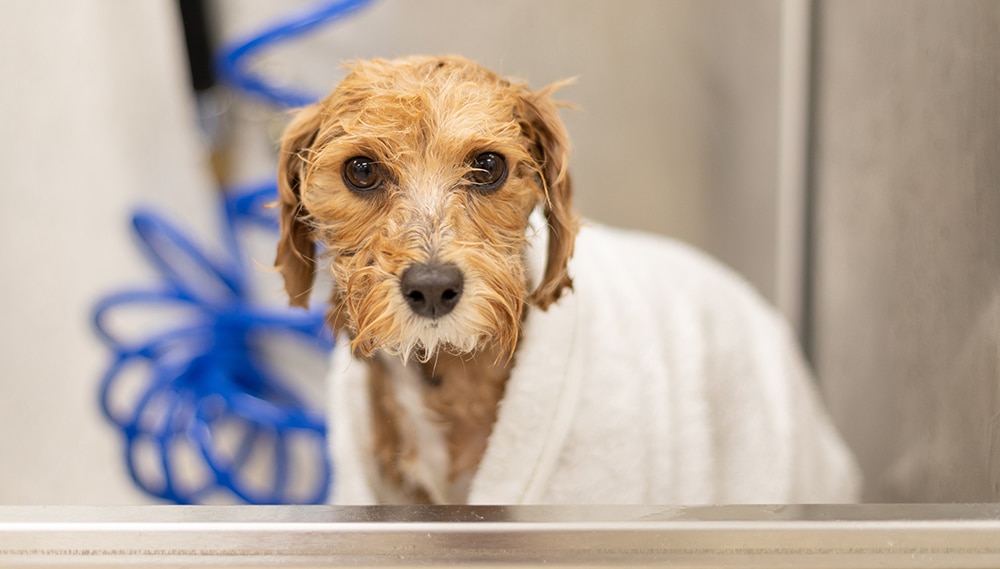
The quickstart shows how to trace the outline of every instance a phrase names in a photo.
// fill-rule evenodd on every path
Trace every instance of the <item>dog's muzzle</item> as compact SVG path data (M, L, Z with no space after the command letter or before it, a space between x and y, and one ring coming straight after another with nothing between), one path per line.
M400 280L401 293L412 311L417 315L433 319L443 317L452 311L458 303L463 291L464 275L458 267L452 264L427 263L410 265L402 274Z

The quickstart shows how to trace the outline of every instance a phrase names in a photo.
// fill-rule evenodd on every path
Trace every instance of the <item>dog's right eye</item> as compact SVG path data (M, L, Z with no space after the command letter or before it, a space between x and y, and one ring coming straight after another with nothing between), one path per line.
M506 180L508 172L506 162L503 156L494 152L485 152L472 159L470 164L471 169L465 178L474 184L472 185L477 189L484 192L490 192L499 188Z
M375 160L361 156L348 159L344 164L342 174L343 179L348 188L356 192L369 192L378 188L381 184L382 179L379 165Z

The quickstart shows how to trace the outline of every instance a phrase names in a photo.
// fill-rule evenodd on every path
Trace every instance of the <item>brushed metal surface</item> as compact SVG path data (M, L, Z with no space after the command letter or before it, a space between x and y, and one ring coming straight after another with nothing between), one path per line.
M857 505L845 506L598 507L174 507L0 507L0 567L112 566L117 567L184 566L214 567L427 566L595 566L638 567L671 565L693 567L1000 567L1000 505Z
M979 0L941 2L936 0L820 1L817 5L815 145L816 238L813 355L832 415L858 457L865 474L866 502L985 502L1000 499L1000 179L1000 2Z

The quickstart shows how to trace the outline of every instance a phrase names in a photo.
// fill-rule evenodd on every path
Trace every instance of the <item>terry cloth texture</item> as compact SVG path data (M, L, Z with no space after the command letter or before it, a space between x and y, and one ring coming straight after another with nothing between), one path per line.
M850 502L858 498L860 479L855 462L823 409L815 383L783 319L742 279L692 248L664 238L587 224L580 231L570 269L575 289L546 311L532 309L528 314L515 362L489 443L471 486L469 504L694 504ZM364 366L353 361L344 340L336 347L331 368L331 444L335 470L334 503L367 505L376 501L368 473L374 468L369 440L370 411ZM533 254L532 267L544 262Z

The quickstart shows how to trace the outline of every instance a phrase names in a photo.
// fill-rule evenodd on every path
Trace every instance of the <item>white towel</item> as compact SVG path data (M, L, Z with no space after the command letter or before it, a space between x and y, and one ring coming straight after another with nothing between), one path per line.
M588 224L581 229L570 268L575 289L546 311L530 310L492 436L471 486L469 504L636 504L825 503L857 500L860 480L855 463L826 414L811 376L783 320L743 280L694 249L667 239ZM364 366L353 361L344 341L334 352L331 373L331 437L335 472L334 503L363 504L375 502L369 476L374 466L367 440L370 417Z

